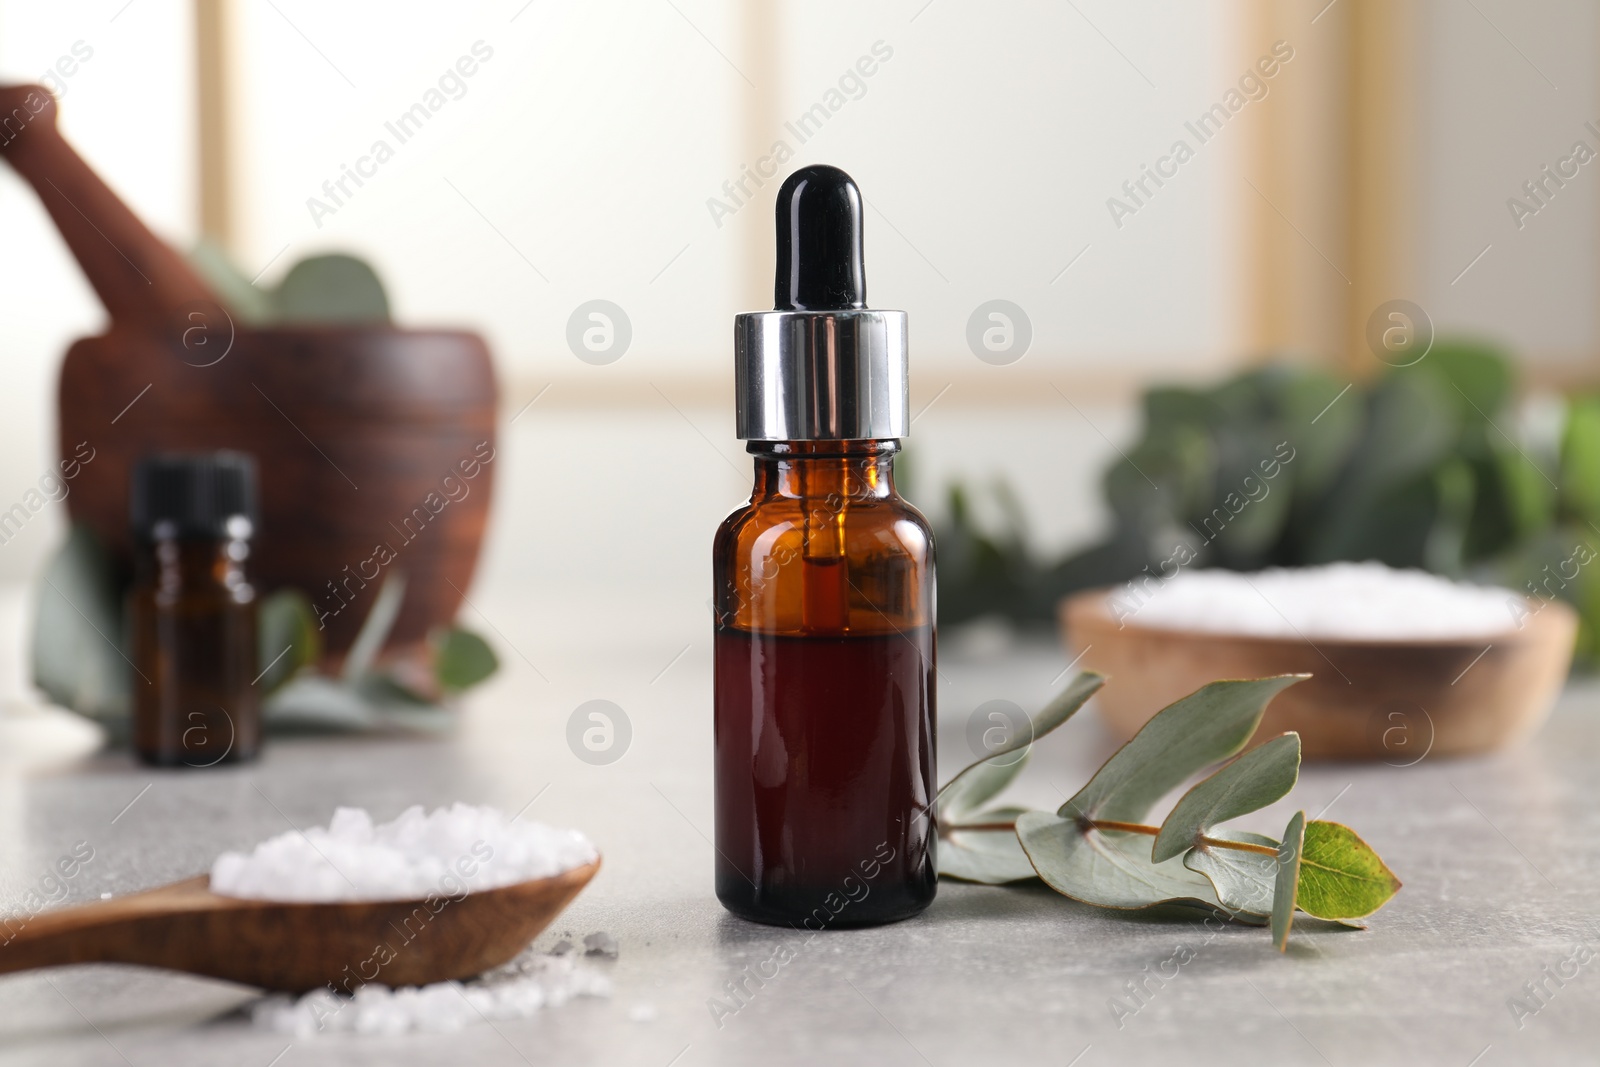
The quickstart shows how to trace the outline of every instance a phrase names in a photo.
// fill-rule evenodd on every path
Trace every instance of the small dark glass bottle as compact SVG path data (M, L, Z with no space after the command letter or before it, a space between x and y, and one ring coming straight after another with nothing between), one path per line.
M155 765L203 767L256 758L261 742L259 695L255 682L258 661L255 594L245 570L254 523L254 462L240 453L220 452L198 455L161 455L145 458L134 469L131 498L136 571L128 602L134 751L142 760Z
M934 796L934 560L929 524L895 490L891 463L907 429L905 314L865 307L860 191L843 171L816 165L792 174L777 195L778 261L775 311L739 316L735 324L738 430L756 460L752 501L725 519L714 541L715 644L716 891L725 908L749 920L817 929L889 923L919 913L936 891Z

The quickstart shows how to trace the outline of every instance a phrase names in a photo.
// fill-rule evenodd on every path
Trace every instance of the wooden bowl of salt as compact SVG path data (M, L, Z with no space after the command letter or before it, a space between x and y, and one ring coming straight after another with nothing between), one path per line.
M1577 614L1563 602L1456 584L1460 596L1442 595L1447 581L1417 572L1400 572L1415 589L1399 608L1379 564L1346 565L1244 576L1215 570L1182 574L1166 583L1102 588L1064 599L1059 614L1069 657L1111 679L1095 698L1098 710L1113 732L1125 741L1164 706L1212 681L1303 672L1312 676L1278 695L1267 708L1256 741L1290 730L1300 733L1305 759L1378 761L1406 767L1427 757L1481 753L1509 745L1534 733L1547 717L1570 669L1577 624ZM1343 603L1296 603L1293 576L1336 570L1370 580L1338 583L1352 588L1320 590ZM1260 611L1241 610L1241 590L1258 599ZM1314 576L1301 595L1318 593Z

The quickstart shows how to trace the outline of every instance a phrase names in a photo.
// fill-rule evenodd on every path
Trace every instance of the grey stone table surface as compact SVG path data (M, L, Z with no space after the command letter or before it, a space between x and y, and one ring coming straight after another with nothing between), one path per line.
M253 767L156 773L111 752L47 772L0 771L0 906L15 909L58 856L87 841L95 855L66 886L72 902L145 888L205 870L217 852L327 820L335 805L361 805L386 818L413 803L483 802L590 833L606 856L603 872L538 943L604 929L620 941L612 999L575 1001L532 1018L434 1036L289 1038L251 1029L245 1011L254 994L237 986L117 965L82 966L0 977L0 1064L228 1064L232 1067L422 1063L667 1065L865 1063L889 1065L1223 1063L1492 1065L1600 1062L1600 959L1571 965L1576 946L1600 948L1591 878L1600 873L1600 685L1574 682L1537 738L1493 757L1383 765L1308 765L1291 800L1240 824L1274 832L1295 806L1355 825L1406 882L1365 932L1307 928L1281 956L1259 928L1208 929L1183 916L1101 912L1037 886L999 889L945 883L924 916L890 927L809 935L747 924L721 911L711 891L710 654L706 640L630 644L621 637L601 651L574 642L556 665L507 656L508 670L467 703L459 730L446 737L279 739ZM940 667L942 773L967 762L966 719L986 699L1008 699L1032 709L1063 683L1064 657L1046 645L947 646ZM1109 753L1113 742L1090 713L1041 744L1019 787L1021 801L1053 808ZM612 699L628 714L633 736L623 757L604 766L578 760L565 740L572 711L592 698ZM788 960L771 980L734 1002L726 984L778 953ZM713 1013L713 998L738 1010Z

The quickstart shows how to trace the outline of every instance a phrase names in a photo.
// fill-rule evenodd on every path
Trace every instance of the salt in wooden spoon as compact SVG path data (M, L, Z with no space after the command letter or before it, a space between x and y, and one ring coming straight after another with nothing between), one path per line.
M35 914L18 931L16 919L0 925L0 932L16 931L10 942L0 943L0 974L73 963L116 962L154 966L228 980L265 989L297 993L328 986L350 992L369 981L397 988L470 977L511 960L561 912L600 868L600 859L556 876L469 893L455 899L439 896L421 900L302 903L242 899L213 893L204 875L141 893Z

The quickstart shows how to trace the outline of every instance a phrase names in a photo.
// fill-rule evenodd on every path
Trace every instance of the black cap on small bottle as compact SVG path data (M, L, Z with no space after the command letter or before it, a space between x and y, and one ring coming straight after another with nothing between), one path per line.
M786 179L777 194L775 213L777 242L775 309L781 311L815 311L861 309L867 307L863 249L863 204L859 188L846 172L828 165L812 165L797 170Z
M214 539L242 535L236 526L230 530L230 520L241 517L254 524L256 518L255 463L250 456L229 450L194 454L157 454L144 457L133 469L131 492L131 516L135 540L149 541L156 536L201 539Z

